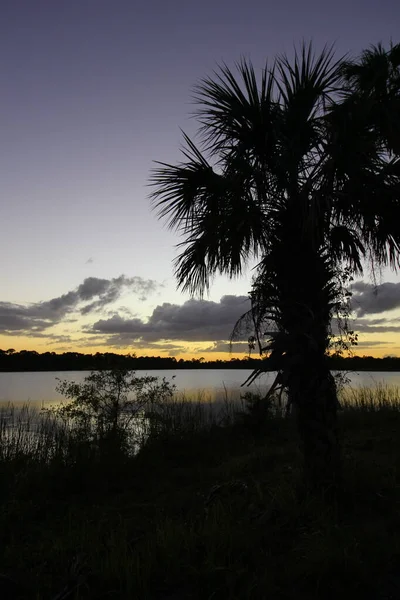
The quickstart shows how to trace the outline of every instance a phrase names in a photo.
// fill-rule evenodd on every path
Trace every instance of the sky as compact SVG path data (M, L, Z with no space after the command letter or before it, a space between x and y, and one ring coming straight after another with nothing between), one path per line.
M261 69L267 58L292 49L303 40L312 40L316 49L334 43L338 56L348 52L354 56L372 43L397 41L400 22L400 4L394 0L338 0L333 3L314 0L275 2L263 0L204 0L197 2L186 0L2 0L0 24L0 69L2 85L0 100L0 347L43 351L124 352L182 357L229 358L227 342L234 322L247 309L251 277L250 267L238 281L217 276L209 296L201 300L177 291L172 264L179 239L158 220L150 208L148 179L155 160L173 163L180 159L181 129L193 135L196 123L190 116L192 86L224 61L231 66L244 55ZM365 275L355 294L360 328L360 354L381 355L400 354L400 278L384 270L377 295ZM246 344L238 344L234 352L244 355Z

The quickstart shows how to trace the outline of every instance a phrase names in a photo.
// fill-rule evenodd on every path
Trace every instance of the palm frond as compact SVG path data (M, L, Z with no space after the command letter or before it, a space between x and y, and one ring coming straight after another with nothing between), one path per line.
M292 63L287 55L281 55L277 61L277 69L280 76L280 80L277 85L285 105L288 106L294 102L298 104L300 99L308 115L312 113L318 103L329 98L338 90L341 77L341 67L343 58L334 61L334 47L325 46L319 55L314 54L312 43L307 44L303 43L299 53L296 49L294 59Z
M387 50L380 44L363 51L358 59L344 62L341 68L343 76L347 84L345 90L348 100L357 102L357 109L363 113L370 126L383 142L389 151L400 154L400 44L392 46Z
M360 275L362 274L362 260L365 256L365 248L356 231L344 225L334 225L330 231L330 238L328 244L327 249L334 261L339 264L343 262L348 262L350 267L355 274Z
M189 138L184 135L188 147L182 151L187 161L174 165L158 162L159 167L152 170L150 178L150 183L155 189L150 195L153 207L157 212L158 216L167 220L168 226L172 229L182 228L185 230L194 219L199 209L199 199L204 192L211 189L216 190L222 182L221 178L212 168L206 159Z
M265 207L253 197L249 171L245 162L231 159L225 173L217 173L209 164L201 153L186 136L187 150L185 154L187 161L177 166L163 164L153 172L151 182L156 188L152 195L154 208L158 211L159 216L167 219L169 227L179 230L187 239L178 246L184 247L175 264L178 285L183 289L202 294L209 284L209 274L217 272L225 273L232 277L240 275L244 264L252 256L256 256L265 245L267 232Z
M264 122L268 120L268 114L274 106L273 94L275 78L274 69L270 70L267 64L262 72L260 83L257 82L257 78L253 66L243 59L236 66L239 77L234 74L226 64L222 65L218 71L214 72L214 78L204 78L194 89L194 101L197 106L195 114L201 124L200 133L207 146L214 152L229 149L234 145L250 139Z

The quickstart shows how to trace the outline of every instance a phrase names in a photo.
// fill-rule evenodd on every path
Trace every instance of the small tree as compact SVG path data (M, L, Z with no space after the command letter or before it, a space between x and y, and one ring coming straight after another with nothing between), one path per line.
M94 371L84 379L82 383L71 382L66 380L59 380L56 390L66 398L69 402L46 409L66 421L71 421L77 434L87 437L91 440L110 441L114 447L122 448L127 446L129 438L134 430L133 423L134 419L138 420L146 408L164 402L172 397L175 387L166 380L153 376L136 376L134 371L121 369Z

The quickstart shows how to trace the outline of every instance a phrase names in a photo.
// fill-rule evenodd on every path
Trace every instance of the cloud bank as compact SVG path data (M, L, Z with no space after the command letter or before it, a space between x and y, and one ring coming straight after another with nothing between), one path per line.
M355 283L350 287L353 294L351 301L352 307L355 312L357 317L362 317L368 314L375 314L389 311L400 308L400 283L392 283L388 282L376 286L370 283L360 281Z
M229 339L234 325L240 316L250 308L250 303L247 296L226 295L218 302L192 299L185 302L181 305L165 303L156 307L147 321L136 318L125 318L117 314L107 319L100 319L87 331L90 333L112 335L114 342L141 342L152 343L167 340L184 340L188 342L202 342L224 340Z
M94 277L87 278L75 289L50 300L27 305L5 302L0 302L0 333L7 334L25 333L30 334L38 334L58 323L67 320L74 312L83 315L99 312L119 299L124 291L128 291L138 296L139 300L143 301L161 286L153 280L146 280L140 277L129 278L122 275L112 279L102 279Z
M108 343L119 345L138 344L145 345L159 342L183 340L190 342L212 342L204 352L228 352L230 348L228 341L234 325L238 318L251 307L247 296L222 296L219 302L192 299L181 305L165 303L156 307L147 321L136 318L126 318L120 314L115 314L106 319L99 319L87 332L109 336ZM400 332L400 318L366 318L369 316L400 308L400 284L385 283L378 286L360 281L352 285L352 305L355 317L353 327L358 333L381 334ZM241 342L241 346L235 346L234 351L247 351L247 342Z
M225 295L218 302L201 299L191 299L181 304L163 303L155 307L148 319L133 316L129 308L114 304L126 293L134 295L138 300L144 301L163 286L159 283L139 277L127 277L123 275L110 279L88 277L76 288L56 298L28 305L0 301L0 334L41 338L49 344L67 344L80 347L89 346L106 346L118 348L130 347L134 350L157 350L174 355L189 351L203 353L207 352L218 353L229 352L230 348L228 341L235 323L251 306L247 296ZM400 317L383 314L400 308L400 283L386 283L376 286L359 280L352 285L352 306L355 319L350 325L359 334L381 334L380 341L366 342L360 340L359 346L376 346L390 343L384 340L386 334L400 333ZM246 338L234 343L232 351L245 353L248 349ZM52 332L51 327L57 324L66 324L66 330Z

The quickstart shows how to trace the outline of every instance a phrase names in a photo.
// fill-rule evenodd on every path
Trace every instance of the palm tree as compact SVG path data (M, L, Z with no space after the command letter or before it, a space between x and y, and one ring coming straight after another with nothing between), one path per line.
M151 182L155 187L152 198L159 215L184 237L175 266L178 286L193 293L204 293L216 272L238 277L249 259L256 259L258 263L251 293L252 309L248 315L261 351L270 353L269 364L274 367L295 408L304 451L306 480L314 486L334 489L340 478L340 455L337 437L337 392L327 361L332 317L341 302L343 269L359 275L363 273L363 258L370 258L372 264L397 266L400 249L400 164L397 146L389 138L391 118L387 118L385 131L376 104L381 97L374 87L365 89L360 73L365 65L365 55L357 62L334 61L332 50L324 49L318 57L314 55L311 46L303 46L291 62L286 56L278 58L270 70L266 65L258 82L254 67L244 59L237 65L238 77L224 64L212 78L205 78L195 89L196 115L200 123L198 145L185 135L184 161L177 165L161 163L153 172ZM386 87L393 86L398 101L398 67L392 64ZM276 331L267 342L263 342L264 331ZM387 102L389 116L393 107Z

